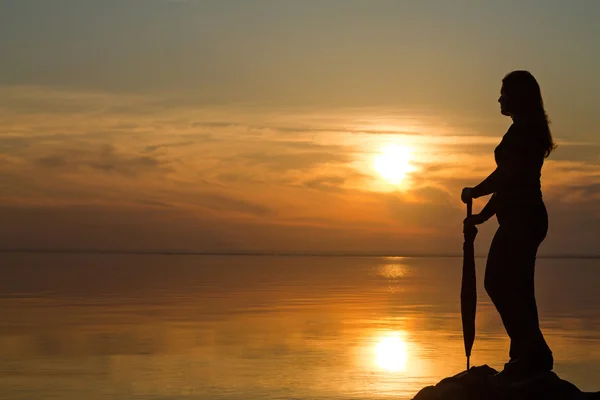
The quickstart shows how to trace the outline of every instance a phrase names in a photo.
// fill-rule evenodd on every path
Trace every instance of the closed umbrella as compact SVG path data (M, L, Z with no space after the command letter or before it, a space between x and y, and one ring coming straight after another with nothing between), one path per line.
M474 254L474 241L478 231L474 225L469 226L465 225L463 231L464 235L462 280L461 291L461 311L465 351L467 359L467 370L470 370L470 358L475 336L475 322L477 298L476 285L476 276ZM472 216L472 201L467 202L467 217Z

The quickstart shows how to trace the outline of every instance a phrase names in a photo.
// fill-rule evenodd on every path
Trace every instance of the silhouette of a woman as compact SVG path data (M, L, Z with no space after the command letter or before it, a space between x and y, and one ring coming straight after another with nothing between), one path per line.
M534 290L534 274L537 249L546 236L548 228L548 215L542 196L540 179L543 162L556 147L553 141L538 82L528 71L513 71L504 77L499 100L502 115L511 117L513 122L494 152L497 168L477 186L464 188L461 197L466 204L470 199L493 194L489 201L480 213L465 219L464 224L482 224L495 214L499 223L499 227L493 239L488 256L485 274L485 288L501 317L505 328L511 340L509 359L500 375L512 379L526 378L536 373L553 370L553 355L540 330Z

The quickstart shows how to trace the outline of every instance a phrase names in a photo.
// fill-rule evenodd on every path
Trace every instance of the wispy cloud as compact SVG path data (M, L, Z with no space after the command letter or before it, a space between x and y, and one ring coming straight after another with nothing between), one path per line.
M65 149L53 152L53 154L41 157L34 160L34 164L44 168L66 171L70 173L85 173L85 169L89 169L107 173L117 173L132 176L136 176L145 172L168 172L172 171L165 161L160 160L159 158L146 155L137 155L121 153L112 145L105 145L95 150Z
M50 222L56 212L72 222L88 209L114 219L126 209L147 210L123 221L135 225L148 216L147 230L183 229L177 237L187 246L193 243L194 232L208 237L213 230L221 239L217 248L274 249L278 246L296 249L359 249L409 248L441 252L460 247L463 206L458 199L461 187L478 183L494 168L493 149L502 135L485 136L471 129L451 128L452 124L435 125L435 119L373 110L251 110L240 108L196 108L185 105L161 107L169 101L150 97L22 87L11 88L0 95L0 203L21 215L30 213ZM600 179L597 143L577 144L559 140L560 146L544 167L544 194L549 205L559 214L579 212L597 216ZM372 169L373 157L389 144L410 147L414 170L400 189L388 184ZM110 225L93 228L99 242L109 243ZM30 219L18 229L40 229ZM26 245L28 240L25 234L9 243ZM174 245L159 233L160 240L147 242ZM593 219L581 218L590 233ZM557 214L556 220L568 228L568 220ZM71 241L72 233L63 233L63 242ZM188 221L185 229L181 228L183 214ZM1 229L13 229L14 220ZM565 228L560 237L573 233Z

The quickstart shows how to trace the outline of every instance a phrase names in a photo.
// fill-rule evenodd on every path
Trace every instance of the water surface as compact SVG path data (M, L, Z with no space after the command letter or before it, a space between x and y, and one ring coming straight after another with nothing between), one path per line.
M461 263L459 258L395 258L343 257L3 254L0 258L0 398L5 399L265 399L410 399L419 389L465 369L459 302ZM600 279L600 260L539 259L537 277L537 293L543 330L556 356L556 373L585 390L600 391L600 299L596 288ZM477 259L480 294L472 364L488 364L499 369L507 357L508 342L499 317L482 288L484 259Z

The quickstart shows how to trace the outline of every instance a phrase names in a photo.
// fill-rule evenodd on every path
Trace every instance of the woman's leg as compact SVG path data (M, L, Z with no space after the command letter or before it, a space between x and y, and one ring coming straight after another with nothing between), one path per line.
M498 311L508 335L511 339L510 356L511 360L519 357L517 343L513 338L517 329L514 312L513 312L515 300L513 297L514 270L511 265L512 261L510 255L511 246L509 232L506 227L501 225L494 236L489 252L486 265L484 285L487 293Z
M506 297L504 311L507 315L503 319L508 321L507 331L511 339L511 358L526 359L530 362L543 363L546 368L552 369L552 354L546 342L540 329L535 293L535 285L534 280L536 255L538 244L534 241L522 241L518 239L509 239L508 250L507 276L510 281L509 293Z
M535 297L535 267L538 248L545 238L548 228L548 217L546 209L543 203L539 205L522 209L517 215L514 232L514 265L518 270L515 287L516 291L514 308L515 312L515 333L519 349L519 357L527 360L534 368L553 369L553 358L552 353L544 338L539 326L538 312Z
M492 242L486 268L485 287L500 314L506 330L511 340L510 354L511 360L522 360L519 368L538 369L552 369L553 364L552 353L545 341L539 327L534 281L536 253L547 232L547 214L544 206L518 210L505 214L500 221L500 226ZM526 364L531 367L522 367Z

